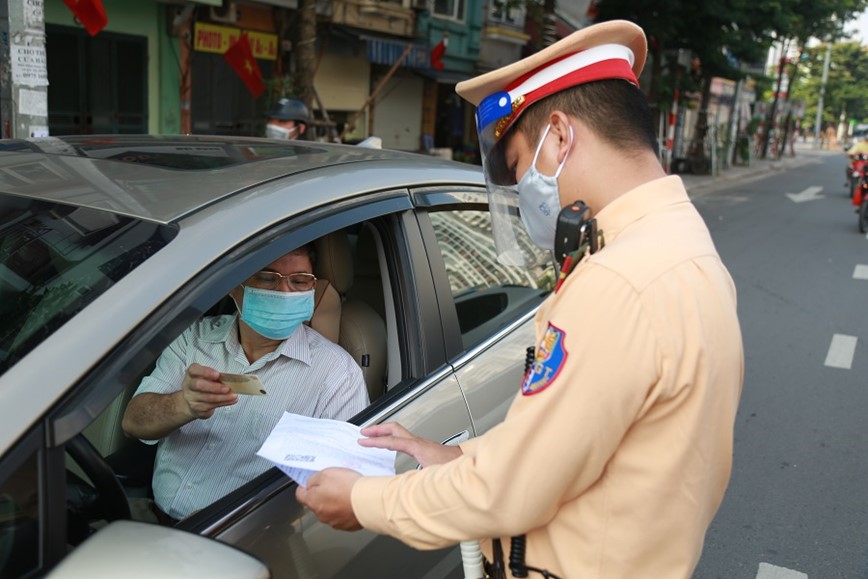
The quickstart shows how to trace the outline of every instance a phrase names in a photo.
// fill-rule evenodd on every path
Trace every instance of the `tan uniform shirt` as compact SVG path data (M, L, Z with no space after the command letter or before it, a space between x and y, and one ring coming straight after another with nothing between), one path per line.
M546 569L564 578L688 578L697 564L707 528L723 497L731 469L734 420L743 380L743 355L734 284L720 260L704 222L690 202L679 177L666 177L639 187L612 202L596 216L607 241L605 248L580 262L559 290L544 303L536 317L537 360L503 423L461 446L464 455L448 463L394 477L362 478L352 487L353 510L363 527L396 537L418 549L439 548L467 539L527 534L527 565Z

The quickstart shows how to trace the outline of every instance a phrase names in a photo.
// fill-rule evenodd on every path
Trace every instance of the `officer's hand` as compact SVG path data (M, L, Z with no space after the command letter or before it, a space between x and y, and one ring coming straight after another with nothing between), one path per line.
M320 521L340 530L354 531L362 528L353 511L351 500L351 493L353 485L362 475L355 471L343 468L327 468L312 476L308 481L307 489L299 486L296 491L297 500L312 511Z
M220 373L214 369L194 363L189 366L185 374L181 387L184 399L190 416L199 419L210 418L218 407L231 405L237 402L238 396L226 385L219 381Z
M374 425L362 429L361 434L368 437L359 440L359 444L366 447L383 448L402 452L411 456L423 467L449 462L463 453L458 446L448 446L414 435L398 423L386 423L379 425Z

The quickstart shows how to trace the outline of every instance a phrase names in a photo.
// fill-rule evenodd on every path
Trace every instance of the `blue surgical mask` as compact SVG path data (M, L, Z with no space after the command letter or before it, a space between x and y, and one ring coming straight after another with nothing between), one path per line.
M519 205L521 218L533 242L542 249L553 250L558 215L561 208L560 198L557 180L567 160L568 153L559 165L554 175L549 176L541 174L536 168L536 163L543 144L551 128L551 123L546 128L539 142L531 165L516 186L519 196ZM573 141L573 130L570 126L570 147Z
M252 329L264 337L275 340L283 340L289 337L303 322L311 319L314 309L314 290L295 292L288 292L262 289L245 286L241 311L241 319Z

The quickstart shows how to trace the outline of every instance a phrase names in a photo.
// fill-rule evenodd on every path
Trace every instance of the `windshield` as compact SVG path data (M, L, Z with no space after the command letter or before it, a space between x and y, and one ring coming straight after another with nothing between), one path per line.
M104 211L23 198L0 193L0 374L5 371L110 287L164 246L175 236L176 228L155 224Z

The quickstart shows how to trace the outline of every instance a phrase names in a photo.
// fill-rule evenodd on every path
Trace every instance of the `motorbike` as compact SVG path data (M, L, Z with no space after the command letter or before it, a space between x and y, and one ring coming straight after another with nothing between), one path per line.
M856 177L856 182L852 190L852 204L857 208L856 212L858 216L858 224L860 233L868 233L868 162L863 162L860 167Z
M858 153L849 156L849 165L847 168L847 175L849 192L851 199L853 197L865 166L868 165L868 154L864 153Z

